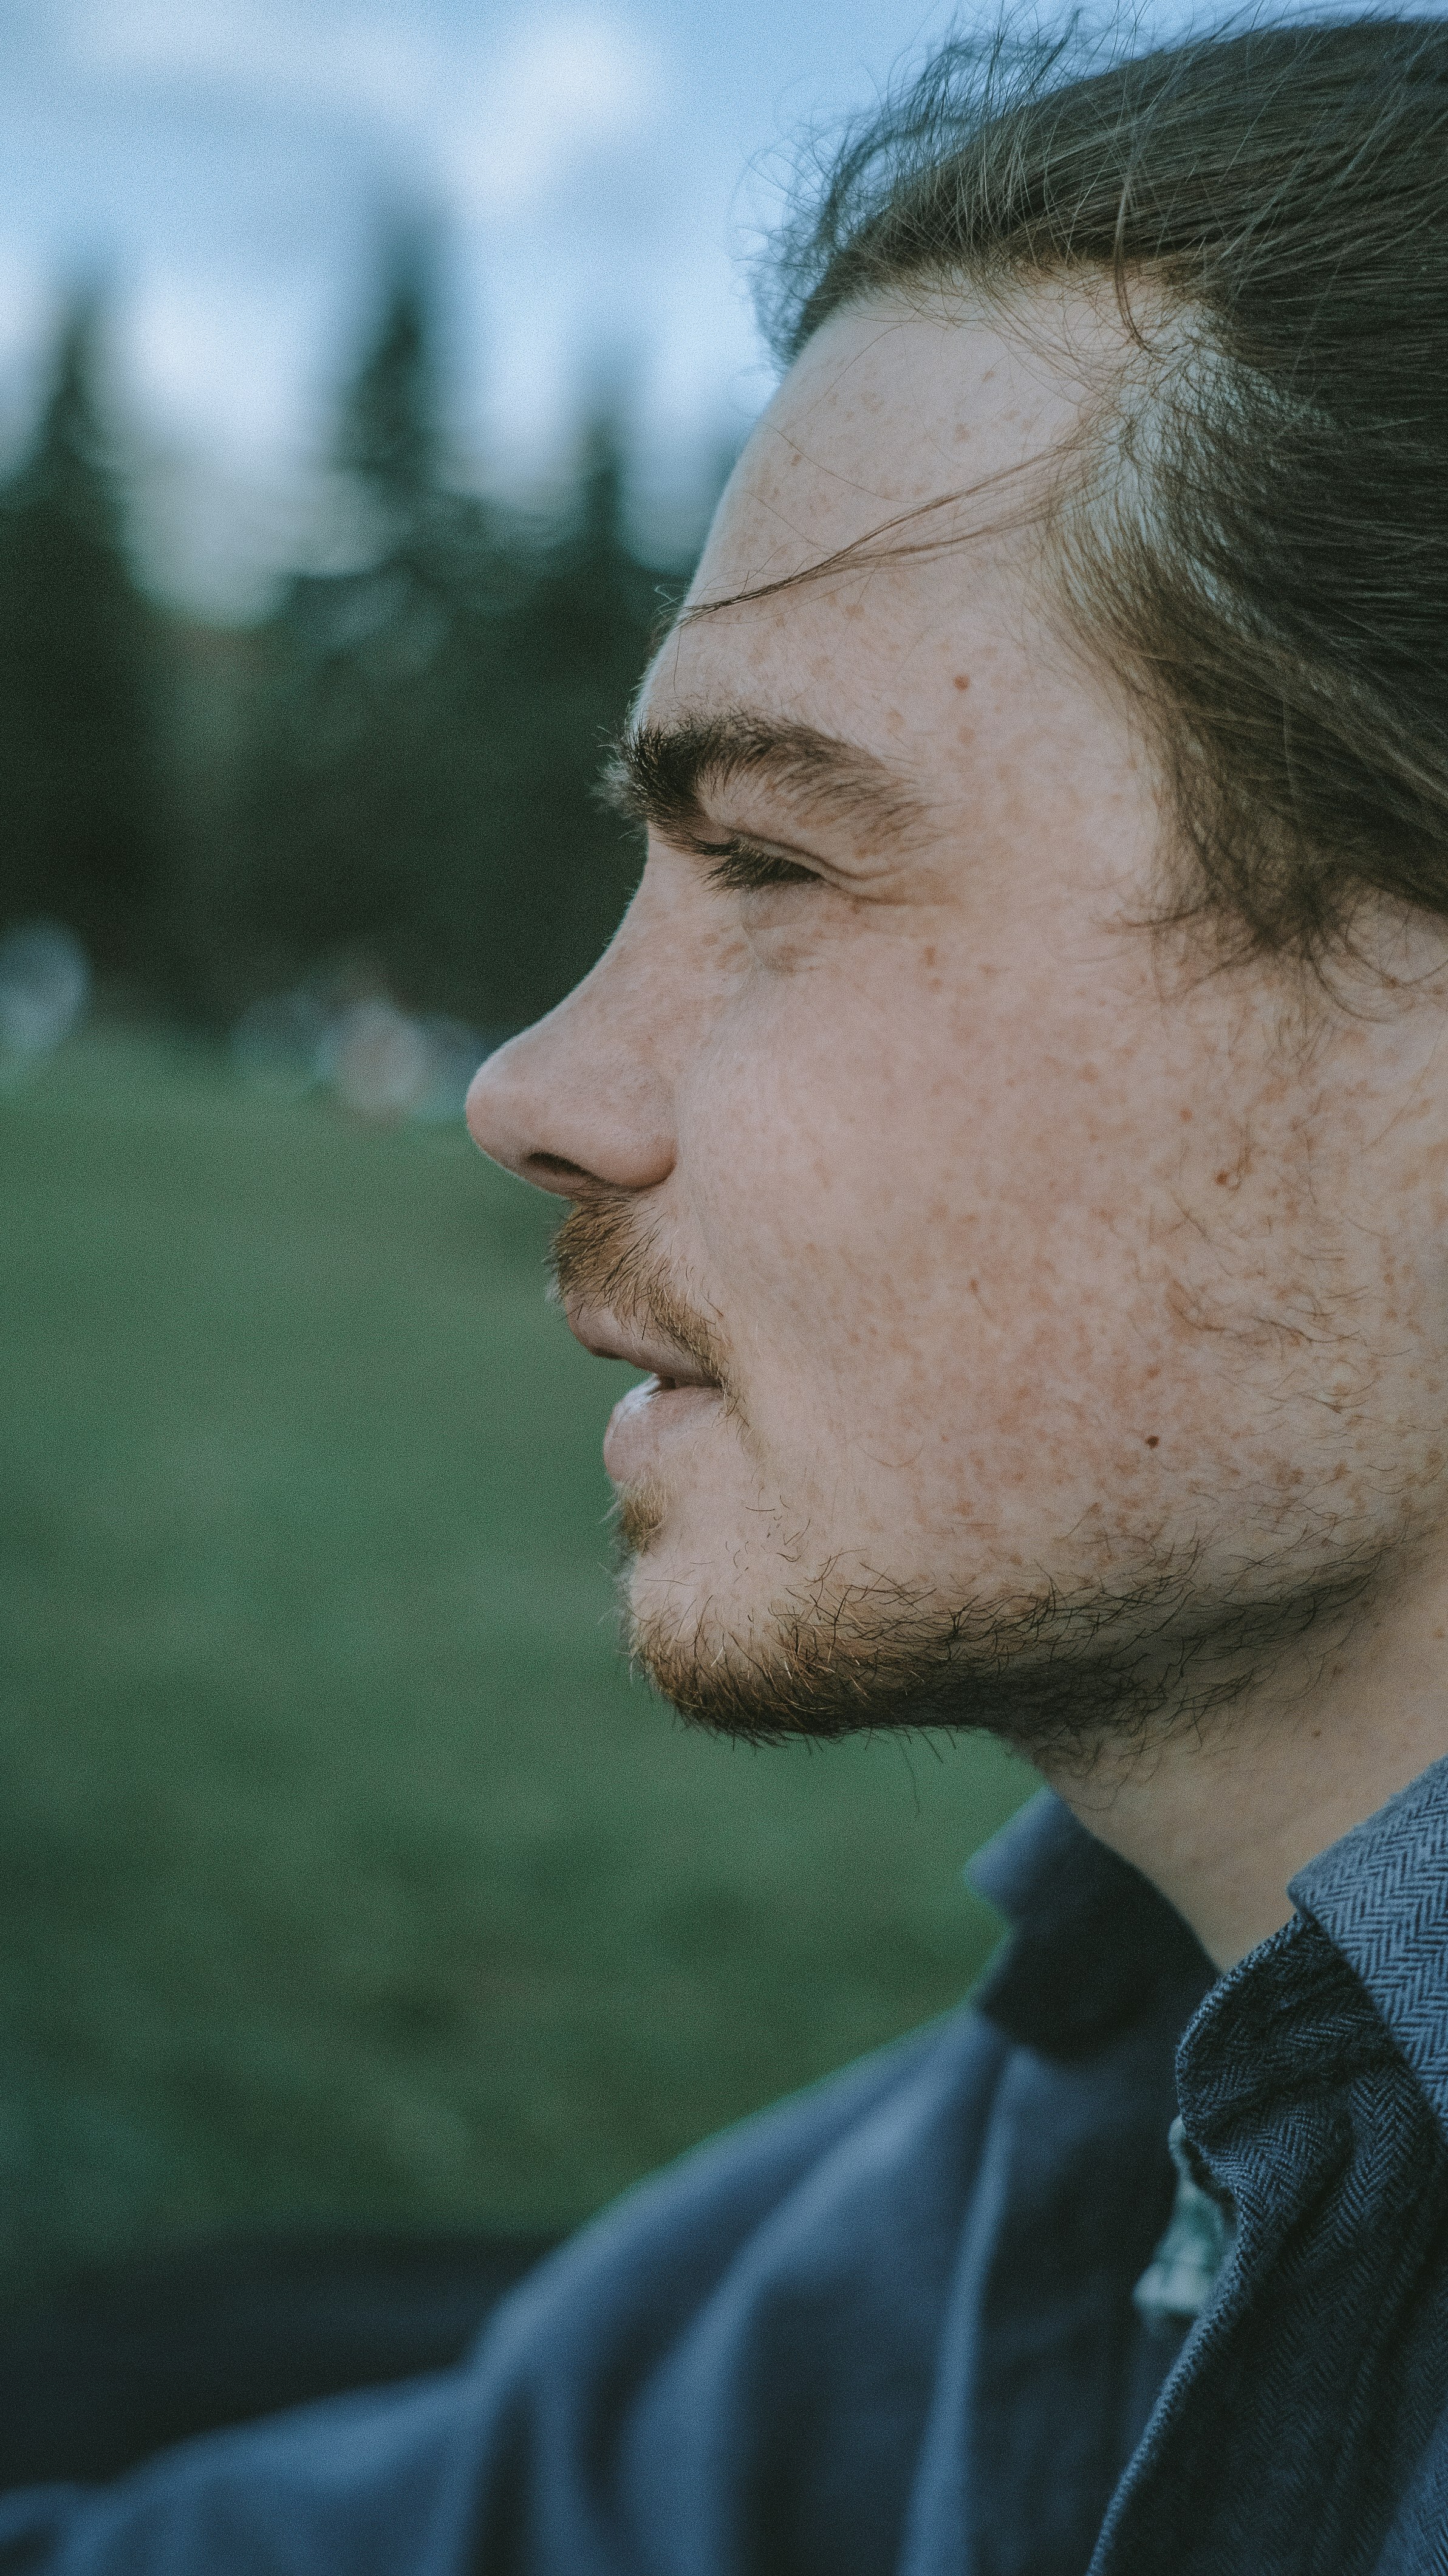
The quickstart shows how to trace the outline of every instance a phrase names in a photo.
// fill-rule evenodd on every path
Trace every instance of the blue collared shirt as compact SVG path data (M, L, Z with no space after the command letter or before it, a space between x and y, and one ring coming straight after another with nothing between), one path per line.
M974 2005L688 2156L584 2231L509 2298L464 2366L403 2390L346 2398L180 2448L104 2490L35 2490L0 2501L2 2576L708 2576L1087 2576L1448 2576L1448 1761L1328 1851L1293 1883L1296 1919L1216 1984L1193 1936L1146 1883L1043 1796L983 1855L974 1875L1016 1928ZM1167 2131L1178 2106L1199 2167L1235 2216L1229 2252L1204 2312L1175 2349L1149 2332L1131 2299L1173 2206Z

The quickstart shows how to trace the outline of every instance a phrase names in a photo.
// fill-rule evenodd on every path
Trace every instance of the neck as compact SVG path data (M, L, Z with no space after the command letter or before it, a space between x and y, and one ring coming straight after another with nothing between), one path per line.
M1085 1772L1052 1778L1052 1786L1095 1836L1146 1875L1192 1927L1210 1958L1223 1970L1293 1917L1286 1885L1298 1870L1448 1751L1448 1573L1436 1572L1357 1609L1349 1636L1312 1668L1302 1660L1265 1678L1222 1719L1166 1737L1145 1752L1115 1757L1107 1747Z

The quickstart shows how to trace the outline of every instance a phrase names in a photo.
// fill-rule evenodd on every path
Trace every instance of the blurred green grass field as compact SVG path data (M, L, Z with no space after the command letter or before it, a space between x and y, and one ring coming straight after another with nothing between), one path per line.
M484 1166L459 1131L364 1131L321 1102L257 1097L217 1058L137 1037L95 1035L0 1097L0 1911L0 2268L12 2295L82 2260L217 2227L299 2220L434 2226L564 2226L697 2137L952 2004L978 1971L998 1928L959 1882L961 1863L1031 1787L995 1748L853 1743L827 1751L750 1752L691 1736L620 1666L614 1646L600 1430L628 1373L588 1360L542 1303L549 1209Z

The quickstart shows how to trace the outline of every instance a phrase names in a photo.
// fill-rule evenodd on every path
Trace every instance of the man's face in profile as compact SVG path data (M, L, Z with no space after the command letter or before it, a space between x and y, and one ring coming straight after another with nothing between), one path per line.
M1301 1627L1441 1508L1431 1424L1442 1403L1429 1333L1443 1175L1424 1191L1417 1085L1437 1037L1436 1012L1334 1010L1262 964L1216 970L1143 926L1159 905L1173 830L1151 749L1105 670L1069 638L1021 498L1060 453L1112 353L1114 322L1045 297L1029 332L963 313L866 305L832 319L792 370L736 470L690 596L714 611L684 618L653 664L636 718L632 795L652 826L644 880L610 951L567 1003L492 1059L475 1084L470 1120L485 1150L577 1203L558 1248L568 1318L585 1342L655 1373L615 1414L605 1456L620 1497L633 1640L669 1697L713 1724L820 1731L915 1714L997 1726L1039 1751L1098 1726L1229 1694L1251 1655ZM831 572L818 567L891 522L898 538ZM976 499L911 520L923 505L970 490Z

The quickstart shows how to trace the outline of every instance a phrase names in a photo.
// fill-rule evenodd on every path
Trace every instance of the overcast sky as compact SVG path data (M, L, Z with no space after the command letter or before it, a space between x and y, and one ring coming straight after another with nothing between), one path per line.
M52 324L58 280L90 272L112 283L121 375L130 410L168 461L166 489L196 593L241 598L250 575L286 552L297 465L323 441L329 402L364 321L368 246L388 205L429 209L447 239L459 441L483 471L516 482L554 465L589 388L610 376L629 391L646 483L677 484L746 426L769 387L739 267L769 188L746 174L805 121L859 107L949 24L951 8L868 0L491 0L0 0L0 395L17 405Z
M285 544L295 465L324 440L328 405L364 322L371 247L387 208L420 207L437 218L447 247L459 440L483 470L517 482L556 462L581 404L601 379L621 383L635 412L646 480L679 484L749 421L768 385L739 272L739 250L759 201L745 168L805 117L858 103L947 13L902 15L871 0L562 0L562 6L475 0L0 0L0 398L23 407L64 278L100 274L114 293L121 380L132 414L167 457L194 583L222 591Z

